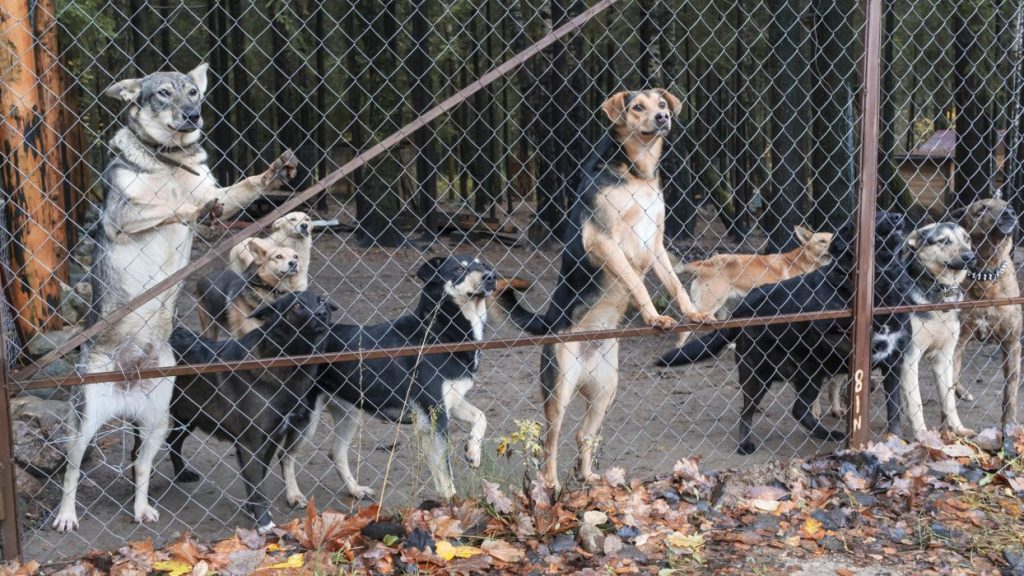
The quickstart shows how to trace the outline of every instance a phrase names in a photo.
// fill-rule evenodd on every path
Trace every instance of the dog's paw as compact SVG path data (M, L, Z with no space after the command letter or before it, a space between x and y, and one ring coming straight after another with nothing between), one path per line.
M264 187L270 190L275 190L281 188L296 175L299 163L295 154L290 150L285 150L277 159L273 161L263 177L263 183Z
M79 523L76 512L72 511L70 513L62 511L56 517L52 525L55 530L62 533L68 533L68 532L79 529Z
M185 468L175 475L174 482L179 483L193 483L198 481L202 478L198 473L193 470L189 468Z
M955 394L956 398L963 401L972 402L976 399L967 389L957 386L955 390Z
M356 499L366 499L374 497L374 491L371 487L358 485L348 486L347 489L351 496Z
M847 412L847 407L843 404L837 404L832 406L829 412L830 415L837 419L843 419Z
M601 475L594 472L591 472L586 474L581 474L578 479L581 482L585 484L599 484L603 481Z
M471 468L479 468L481 461L481 448L479 444L471 443L467 443L465 451L465 457L467 462Z
M216 220L222 216L224 212L224 206L218 199L211 199L198 209L195 219L196 224L200 224Z
M257 526L257 534L264 535L270 533L277 525L271 521L266 524L262 526Z
M687 318L690 322L712 322L716 320L715 315L704 312L694 310L685 314Z
M303 507L307 504L307 500L302 493L287 493L286 496L286 501L289 506L293 508L299 508Z
M652 327L664 330L670 329L677 324L676 320L671 317L663 315L659 315L651 317L646 322Z
M138 523L148 523L157 522L159 519L159 513L156 509L149 505L146 505L141 507L137 507L135 511L134 520Z
M970 438L976 435L975 431L962 425L955 426L951 425L946 425L943 429L954 437L963 438Z
M739 444L737 448L737 454L744 455L749 455L755 452L757 447L755 443L751 441L747 441Z
M846 440L846 435L845 431L836 430L832 430L827 432L827 441L841 442Z

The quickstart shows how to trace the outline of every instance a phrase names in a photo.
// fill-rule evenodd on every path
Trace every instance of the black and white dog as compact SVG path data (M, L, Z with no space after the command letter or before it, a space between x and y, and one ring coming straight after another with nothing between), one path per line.
M732 341L736 341L736 362L744 400L739 423L739 454L751 454L756 448L751 432L752 420L760 401L777 380L789 381L797 392L791 414L816 438L838 440L845 439L845 432L826 429L810 410L826 378L848 372L851 350L849 318L718 330L661 356L660 364L671 366L685 365L713 356ZM833 262L820 269L785 281L756 288L743 298L732 317L743 318L848 309L852 302L855 234L853 224L847 224L833 239L830 249ZM875 257L875 306L898 306L910 304L914 286L903 252L907 229L905 219L899 214L879 212L876 218ZM900 373L910 336L909 316L904 314L874 316L872 337L872 366L882 369L890 433L898 434L900 419Z
M479 351L466 351L333 363L319 374L316 391L318 408L326 406L333 416L335 439L329 453L349 493L356 497L368 497L373 490L359 484L349 468L348 451L352 440L359 428L361 410L396 423L413 423L422 431L421 438L437 493L444 498L453 497L455 490L447 449L449 415L472 426L465 454L471 466L479 466L486 419L483 412L468 402L466 395L473 385L479 362ZM486 316L486 298L496 287L495 273L489 265L471 256L434 257L419 268L417 275L424 283L415 311L390 322L367 326L335 324L326 338L325 352L333 352L476 341L482 340ZM294 451L284 454L284 474L288 502L295 507L306 500L297 484L294 469ZM306 436L312 436L317 418L315 416Z
M234 444L241 474L247 490L247 507L262 532L273 527L262 485L278 448L286 450L308 424L313 407L311 396L317 365L305 365L181 376L177 378L171 412L175 425L169 437L170 453L176 480L182 482L196 481L200 475L186 467L181 452L185 440L196 427ZM175 328L170 343L179 362L188 364L308 355L321 351L336 306L321 294L306 291L286 294L272 303L263 305L251 314L263 324L241 338L216 341L204 338L184 327Z

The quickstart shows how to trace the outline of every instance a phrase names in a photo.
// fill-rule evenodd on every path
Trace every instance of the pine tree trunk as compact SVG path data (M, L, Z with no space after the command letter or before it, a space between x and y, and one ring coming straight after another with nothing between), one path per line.
M770 26L771 56L776 62L776 74L772 81L772 102L771 119L773 130L771 146L773 195L769 200L764 220L771 251L783 251L791 241L794 226L801 223L805 194L803 168L804 158L801 144L807 128L804 116L807 100L801 80L806 65L799 49L803 41L799 18L801 7L799 0L771 0L770 6L773 17Z
M216 179L223 184L234 180L230 154L234 144L238 139L232 134L233 130L228 119L231 107L229 90L226 82L229 66L226 48L228 41L223 3L219 0L209 0L207 22L210 62L212 81L207 95L212 105L212 110L206 109L207 116L212 119L212 127L209 131L211 146L206 146L206 150L211 154L211 169Z
M21 55L18 60L5 62L0 92L0 106L5 111L0 124L2 135L0 154L6 159L0 166L0 191L4 192L6 225L11 238L8 246L9 264L13 276L7 289L22 336L28 338L37 332L60 327L60 289L58 280L68 280L62 202L63 192L58 181L55 189L48 188L55 182L48 175L45 129L40 129L50 111L44 108L37 84L37 61L28 1L24 0L1 0L0 5L0 34L12 53Z
M812 205L810 222L817 230L836 231L852 216L854 204L855 176L854 151L854 103L856 80L855 62L852 57L856 36L852 19L856 6L855 0L815 0L814 8L817 18L812 36L815 44L813 111L815 115L813 123L812 181L815 199Z
M958 6L951 14L954 60L955 99L957 111L955 125L957 140L955 155L955 194L946 207L953 209L968 205L979 199L988 196L992 173L992 152L988 136L992 128L988 107L987 93L978 75L977 67L981 57L977 34L977 23L972 22L976 17L974 5Z
M428 0L414 0L412 11L412 47L409 59L413 84L411 97L414 114L420 115L432 106L434 93L430 52L431 25L429 17L436 3ZM424 238L433 240L438 233L437 190L438 160L433 125L426 125L415 134L413 140L417 150L416 165L416 175L418 182L416 201L419 231Z
M262 123L256 121L254 113L256 106L250 93L252 80L245 57L248 40L242 19L245 10L243 0L228 0L227 5L229 16L231 42L227 45L232 87L237 99L232 109L235 129L244 134L234 146L234 163L237 170L243 174L247 174L260 167L252 167L253 160L260 154L256 143L261 142L258 136L258 131ZM229 70L222 70L220 74L226 74ZM221 113L228 113L224 109Z
M688 194L691 190L688 166L686 160L686 134L687 127L684 120L684 112L674 120L675 125L672 131L666 139L666 145L661 162L662 189L666 204L665 241L669 244L689 238L692 232L687 228L692 225L696 209L693 199ZM677 64L676 49L678 45L677 26L667 0L657 0L654 18L663 23L659 37L659 51L663 63L664 87L669 90L686 103L686 87L680 84L682 67Z
M557 108L553 101L554 96L553 91L560 81L560 71L556 68L558 54L565 49L560 42L555 42L546 51L545 55L552 64L531 92L529 107L538 117L532 123L534 130L534 140L537 144L536 164L537 176L536 201L536 217L530 228L529 235L534 243L542 245L549 243L557 238L555 231L561 216L561 209L557 202L559 186L559 181L554 161L558 154L558 144L554 134L558 120ZM563 0L552 0L543 4L540 17L542 24L541 34L546 35L553 29L551 8Z
M740 233L745 236L750 232L752 224L750 209L752 197L751 167L752 160L750 136L751 110L750 94L748 87L750 80L750 51L748 25L750 14L746 11L746 0L735 2L733 14L736 37L735 47L735 69L734 73L732 110L733 128L730 139L731 145L731 164L733 173L732 184L735 204L737 212L734 222Z

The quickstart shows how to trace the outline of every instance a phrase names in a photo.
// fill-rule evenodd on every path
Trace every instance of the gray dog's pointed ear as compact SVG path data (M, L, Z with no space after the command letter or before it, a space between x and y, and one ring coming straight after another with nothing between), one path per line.
M188 75L196 85L200 92L200 93L205 94L208 84L208 79L207 75L208 69L208 64L202 63L189 72Z
M141 92L141 79L126 79L114 83L103 91L104 95L121 100L125 102L131 102L135 100Z

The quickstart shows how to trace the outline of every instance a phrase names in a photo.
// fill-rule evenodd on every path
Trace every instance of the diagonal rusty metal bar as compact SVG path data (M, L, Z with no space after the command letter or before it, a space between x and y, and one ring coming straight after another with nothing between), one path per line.
M431 122L457 106L488 85L517 68L559 39L578 29L619 0L600 0L591 7L504 62L380 142L356 157L309 188L294 195L277 208L233 235L217 243L202 256L153 286L121 307L100 319L93 325L77 333L64 343L29 366L23 368L14 374L14 380L25 381L53 362L104 330L142 305L182 281L189 275L209 263L238 243L254 235L277 218L289 212L391 148Z

